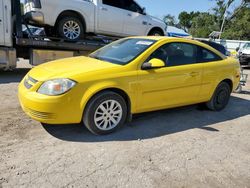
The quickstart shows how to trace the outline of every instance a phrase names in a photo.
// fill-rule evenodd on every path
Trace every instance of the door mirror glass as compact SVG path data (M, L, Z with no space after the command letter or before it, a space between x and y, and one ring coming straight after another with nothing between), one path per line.
M162 60L155 58L153 59L152 59L148 62L147 62L142 65L142 69L145 70L156 69L160 68L165 67L165 64Z

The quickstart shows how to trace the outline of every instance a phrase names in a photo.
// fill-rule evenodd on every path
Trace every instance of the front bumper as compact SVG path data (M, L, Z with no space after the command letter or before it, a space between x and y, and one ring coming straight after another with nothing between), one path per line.
M243 65L250 65L250 55L246 54L241 54L239 57L240 64Z
M25 84L25 78L20 84L18 90L18 96L21 106L25 113L33 119L42 123L51 124L67 124L80 123L82 118L82 110L80 107L80 102L77 100L75 100L72 93L70 95L70 92L66 94L58 96L48 96L40 94L36 92L42 83L38 82L31 86L29 90Z

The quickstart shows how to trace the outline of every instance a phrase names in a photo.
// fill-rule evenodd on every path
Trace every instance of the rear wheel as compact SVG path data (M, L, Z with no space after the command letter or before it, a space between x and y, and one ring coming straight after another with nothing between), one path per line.
M88 104L84 113L83 117L83 121L86 127L93 133L97 135L102 135L109 134L113 132L123 125L125 123L127 114L127 106L125 100L121 96L116 93L107 91L99 94L93 97Z
M58 23L58 32L60 36L61 37L69 41L76 41L81 39L84 38L84 29L83 25L79 19L75 17L67 16L69 17L62 18Z
M149 36L164 36L163 32L159 30L155 29L151 31L150 32L148 35Z
M227 105L229 101L231 92L231 88L229 84L225 82L223 82L219 84L212 98L209 102L206 103L206 106L211 110L216 111L220 111L224 109Z

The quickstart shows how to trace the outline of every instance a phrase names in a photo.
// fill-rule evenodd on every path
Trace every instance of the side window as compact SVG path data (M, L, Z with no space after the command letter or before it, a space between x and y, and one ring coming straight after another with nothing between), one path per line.
M120 0L114 0L116 1L112 0L103 0L103 4L115 7L120 8L122 8L122 4Z
M201 55L200 62L210 62L219 61L223 59L214 53L206 49L202 48L201 49L201 53L200 51Z
M164 62L167 67L184 65L193 64L197 63L197 53L198 49L197 46L191 44L185 43L170 43L162 46L152 53L148 59L148 61L151 59L155 58L160 59Z
M187 43L170 43L167 47L166 49L168 56L167 62L166 63L168 67L173 66L177 66L184 65L193 64L197 63L197 53L198 49L196 45L194 45Z
M142 12L143 12L141 7L135 2L132 0L128 0L124 1L124 7L123 8L130 11L135 12L142 14Z
M149 57L147 61L151 61L150 60L155 58L157 59L161 59L165 64L166 65L167 65L168 55L166 49L168 45L167 43L166 45L164 45L160 47L152 53Z

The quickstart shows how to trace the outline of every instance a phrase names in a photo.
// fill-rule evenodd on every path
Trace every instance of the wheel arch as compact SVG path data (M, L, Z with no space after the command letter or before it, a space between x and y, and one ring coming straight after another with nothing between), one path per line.
M77 18L81 18L80 19L82 23L84 28L84 31L85 33L87 28L86 21L83 15L77 11L73 10L65 10L61 12L58 16L55 23L55 27L57 27L60 20L61 19L65 16L73 16Z
M127 119L128 121L131 116L132 107L131 98L127 92L123 89L113 85L113 84L111 85L104 85L95 89L93 87L88 89L85 93L82 99L81 104L81 108L84 115L84 113L86 108L90 100L97 95L101 93L106 91L110 91L118 94L124 99L127 105L128 110Z
M227 78L223 80L219 83L221 83L224 82L228 84L229 84L231 91L233 91L233 81L231 79Z
M156 27L151 28L148 33L149 36L153 31L159 31L163 34L161 35L164 35L164 32L162 28L156 26Z

